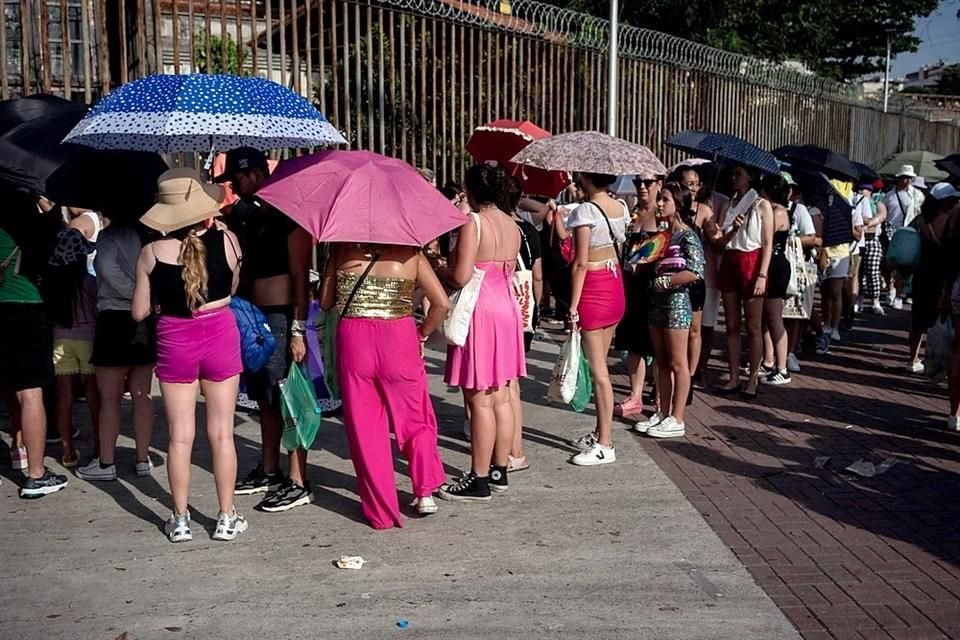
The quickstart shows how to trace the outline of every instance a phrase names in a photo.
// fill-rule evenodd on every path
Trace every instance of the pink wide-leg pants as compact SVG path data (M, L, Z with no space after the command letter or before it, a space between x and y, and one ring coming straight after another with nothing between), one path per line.
M373 528L380 529L403 526L395 480L393 452L390 437L391 424L400 450L408 461L413 492L416 497L430 496L446 479L437 444L438 426L428 389L426 374L419 350L419 341L414 320L410 317L392 320L343 318L338 325L336 362L343 405L343 415L363 513Z

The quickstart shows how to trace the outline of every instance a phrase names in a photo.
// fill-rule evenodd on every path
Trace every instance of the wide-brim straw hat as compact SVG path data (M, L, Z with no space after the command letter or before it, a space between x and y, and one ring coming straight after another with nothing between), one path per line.
M158 179L157 203L146 212L139 220L145 225L164 234L191 226L209 218L218 216L220 207L225 195L224 189L219 185L201 182L195 170L188 168L179 168L166 171Z

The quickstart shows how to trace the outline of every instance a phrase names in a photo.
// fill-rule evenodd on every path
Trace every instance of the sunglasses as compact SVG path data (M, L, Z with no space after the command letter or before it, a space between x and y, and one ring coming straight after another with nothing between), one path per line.
M637 187L643 186L648 189L653 185L660 181L656 179L634 179L633 183Z

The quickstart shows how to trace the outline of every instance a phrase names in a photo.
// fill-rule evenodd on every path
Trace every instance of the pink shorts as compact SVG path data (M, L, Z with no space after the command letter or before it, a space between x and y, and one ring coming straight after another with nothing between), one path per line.
M201 380L216 382L226 380L241 373L242 368L239 331L233 314L228 306L214 310L195 313L193 318L161 316L157 326L157 357L156 374L159 382L186 384Z
M756 283L759 275L761 251L759 249L747 252L734 250L723 251L718 273L718 287L722 293L737 293L741 299L756 297L754 293Z
M590 270L586 272L578 310L580 318L580 327L584 330L590 331L617 325L624 316L626 305L623 278L619 265L611 269Z

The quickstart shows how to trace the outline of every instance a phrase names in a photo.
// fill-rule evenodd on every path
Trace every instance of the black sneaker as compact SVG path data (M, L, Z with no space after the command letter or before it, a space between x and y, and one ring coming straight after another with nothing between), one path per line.
M315 499L308 482L305 487L300 485L289 479L277 491L269 493L256 507L259 510L271 513L287 511L296 507L312 503Z
M444 485L438 490L438 496L444 500L462 502L489 502L491 498L489 478L479 478L472 471L466 474L455 483Z
M19 492L19 497L23 499L36 499L63 489L69 484L66 476L54 474L46 467L44 474L40 479L27 478L21 486Z
M777 386L789 384L791 381L791 376L788 370L785 369L781 371L775 371L760 379L761 383L766 385Z
M505 493L509 488L508 483L507 470L507 466L500 466L492 465L490 469L489 481L488 482L490 491L497 493Z
M279 488L283 483L285 479L282 472L278 471L272 474L265 474L262 465L258 465L243 480L236 482L234 495L249 495L259 493L265 493L273 489Z

